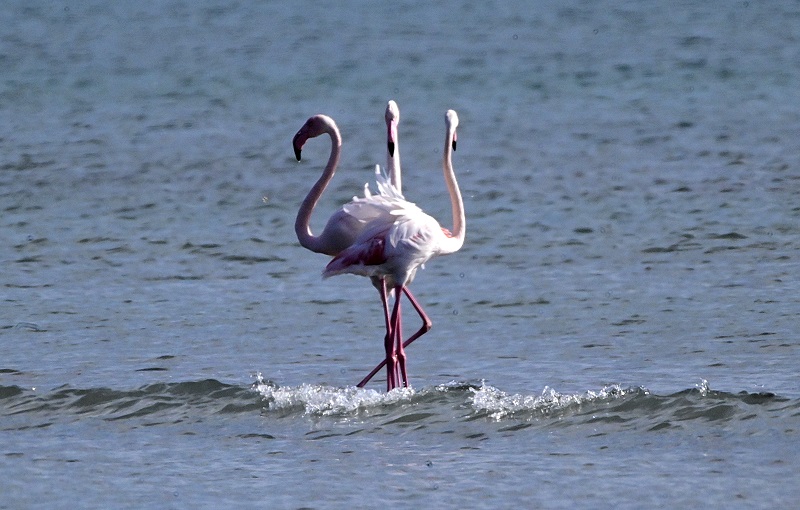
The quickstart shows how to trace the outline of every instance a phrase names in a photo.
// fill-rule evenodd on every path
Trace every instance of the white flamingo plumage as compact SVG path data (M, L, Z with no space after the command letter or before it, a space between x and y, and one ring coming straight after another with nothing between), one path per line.
M407 290L407 286L412 282L419 267L433 257L458 251L464 243L466 224L463 202L452 165L452 152L456 147L458 117L455 111L449 109L445 116L446 133L443 162L444 179L450 195L453 219L453 233L441 227L437 221L410 202L397 198L390 200L395 207L391 212L395 219L389 223L382 217L368 223L352 244L334 257L323 272L323 278L345 273L367 276L380 283L382 302L387 306L387 285L395 290L395 300L391 315L387 321L387 333L385 343L386 359L360 385L362 385L385 364L387 365L387 391L399 386L408 386L408 380L404 347L422 334L417 334L404 343L402 337L400 295L405 293L425 321L427 317L421 307Z

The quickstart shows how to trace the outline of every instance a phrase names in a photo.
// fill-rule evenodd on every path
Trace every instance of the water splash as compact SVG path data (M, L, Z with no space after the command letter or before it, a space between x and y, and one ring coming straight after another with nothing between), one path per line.
M222 417L227 419L261 413L271 418L332 417L334 422L347 422L354 418L380 426L440 428L450 431L455 422L470 423L484 419L528 426L541 420L542 425L574 426L606 424L613 429L673 430L694 422L725 423L744 421L800 418L800 399L783 397L767 392L755 393L712 390L704 379L693 388L666 395L654 395L642 387L607 386L597 391L561 393L547 386L539 393L511 394L484 383L455 382L419 389L396 389L388 393L353 387L333 387L316 383L282 387L258 375L253 385L227 384L213 379L156 383L132 389L116 389L104 387L77 388L62 386L49 391L37 391L17 386L0 386L0 414L7 429L46 426L54 422L99 419L106 421L132 420L130 426L195 422Z
M484 385L473 389L472 405L476 410L488 412L490 417L497 419L523 412L540 412L544 413L601 400L615 399L626 395L627 391L618 385L607 386L598 391L588 391L582 394L562 394L546 386L540 395L524 395L514 394L510 395L496 388Z
M373 407L389 405L410 401L416 394L414 388L397 388L387 393L380 392L373 390L354 387L339 388L324 385L304 384L294 387L289 386L280 387L268 381L264 381L259 373L254 388L267 400L267 410L300 411L306 414L324 416L352 414Z
M699 383L695 385L701 396L707 396L710 390L710 386L708 381L705 379L701 379L700 383Z

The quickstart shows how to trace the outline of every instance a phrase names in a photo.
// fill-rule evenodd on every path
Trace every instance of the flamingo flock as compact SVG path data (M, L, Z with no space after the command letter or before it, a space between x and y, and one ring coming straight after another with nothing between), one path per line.
M366 185L363 198L357 197L338 208L329 219L321 234L316 237L311 231L310 220L315 207L336 172L341 152L342 137L334 120L326 115L311 116L292 139L296 159L300 161L303 145L311 138L328 134L331 141L331 152L324 170L303 201L297 214L295 229L300 244L307 249L333 257L322 272L324 278L347 273L369 277L379 294L383 308L386 331L384 339L385 359L356 386L362 387L385 366L387 371L387 391L400 387L409 387L405 347L430 330L432 322L408 287L414 279L419 268L434 257L457 252L464 243L466 223L463 202L452 165L452 153L456 148L458 117L455 111L449 109L445 115L446 132L443 155L443 173L452 208L452 230L445 229L433 218L403 197L399 147L398 127L400 119L399 109L394 101L388 101L385 114L387 133L387 178L376 165L376 182L379 194L372 194ZM401 298L404 294L422 320L422 326L404 341L402 331ZM392 307L388 302L392 296L394 300Z

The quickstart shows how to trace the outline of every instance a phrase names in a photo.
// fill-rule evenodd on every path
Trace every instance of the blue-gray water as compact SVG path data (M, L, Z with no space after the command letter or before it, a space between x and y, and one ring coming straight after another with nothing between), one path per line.
M353 0L309 4L193 2L6 2L0 18L0 508L171 507L363 508L375 505L498 508L783 507L800 497L800 286L797 279L800 232L800 4L793 2L518 2L370 3ZM435 327L408 350L412 389L385 395L380 378L362 391L352 387L382 356L382 319L376 291L362 278L319 279L327 258L301 249L293 233L295 211L327 158L328 140L309 140L302 163L294 162L290 137L312 113L334 116L344 136L342 163L313 220L318 230L335 207L359 192L385 157L383 111L388 98L401 105L400 143L406 196L449 227L449 205L440 167L445 111L453 107L461 119L454 162L467 209L467 240L460 253L431 261L413 284Z

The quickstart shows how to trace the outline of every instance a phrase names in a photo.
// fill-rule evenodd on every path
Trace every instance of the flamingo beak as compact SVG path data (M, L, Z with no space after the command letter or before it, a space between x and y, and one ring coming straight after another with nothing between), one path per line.
M395 121L393 121L388 124L387 129L387 147L390 157L394 156L397 125Z
M457 136L455 132L454 131L452 142L452 150L455 151L456 151L457 143Z
M295 156L297 161L301 161L301 153L303 145L307 139L304 135L302 128L294 137L292 141L293 148Z

